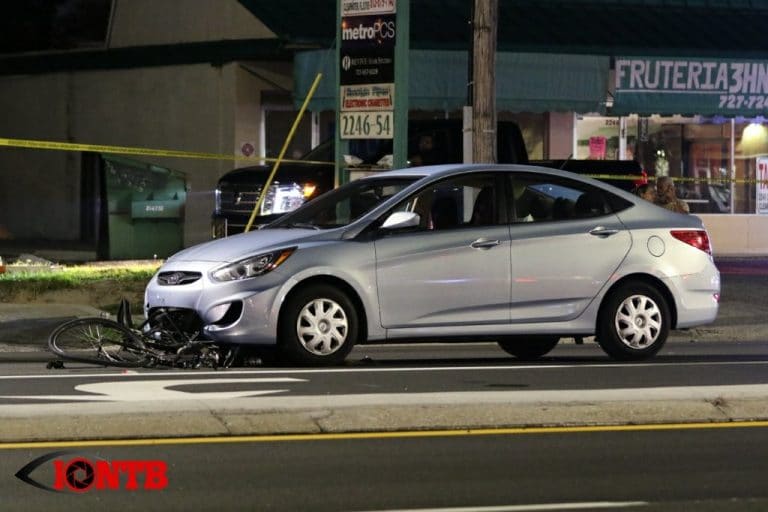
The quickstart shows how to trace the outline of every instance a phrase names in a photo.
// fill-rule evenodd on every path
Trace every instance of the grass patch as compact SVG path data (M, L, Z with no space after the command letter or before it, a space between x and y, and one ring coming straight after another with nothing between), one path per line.
M117 263L113 265L102 264L65 267L50 269L37 269L29 271L8 272L0 275L0 302L34 302L38 299L59 291L74 290L80 291L90 304L101 307L106 299L113 303L119 302L120 296L127 295L132 297L141 296L144 288L162 262L147 264L135 264L129 265ZM110 300L95 296L109 294L114 290L114 295ZM92 290L94 297L88 297Z
M11 291L17 288L21 288L27 290L34 289L41 292L64 289L78 288L96 282L107 280L128 282L140 281L146 284L156 271L159 265L150 266L120 267L92 267L86 266L66 267L55 270L45 270L30 272L25 271L0 274L0 291Z

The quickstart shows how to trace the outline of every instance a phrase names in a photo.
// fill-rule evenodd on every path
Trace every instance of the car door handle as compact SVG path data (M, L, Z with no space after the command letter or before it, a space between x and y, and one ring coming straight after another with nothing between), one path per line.
M603 226L598 226L593 229L588 233L591 235L601 237L606 237L617 234L620 231L617 229L607 228Z
M471 243L470 247L477 249L482 249L486 250L499 245L501 241L495 240L480 238Z

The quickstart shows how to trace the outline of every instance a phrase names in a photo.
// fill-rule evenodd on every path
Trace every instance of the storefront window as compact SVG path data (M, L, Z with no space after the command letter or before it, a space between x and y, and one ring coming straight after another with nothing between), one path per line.
M735 179L733 184L734 200L734 212L751 214L758 213L756 195L757 189L755 180L760 178L757 172L759 164L766 165L768 154L768 128L764 122L737 122L735 126L735 138L736 142L735 155Z
M678 197L687 202L692 213L731 213L731 184L730 180L732 136L732 122L728 119L697 116L657 116L641 117L633 115L624 118L586 117L579 118L576 125L577 147L576 158L601 158L604 137L606 150L605 158L635 159L650 176L669 176L673 178L677 189ZM754 174L755 159L751 158L741 164L741 172L737 162L737 171L745 175ZM748 195L754 201L754 189L740 191L742 196ZM735 212L742 212L743 208L739 202Z
M544 114L534 113L516 113L500 112L498 116L498 121L515 121L520 128L527 150L529 159L534 160L540 160L544 159L545 119Z
M724 119L712 119L699 116L688 117L678 116L656 116L644 117L630 116L627 120L627 151L632 153L644 169L652 176L671 176L675 181L678 197L688 203L691 213L730 213L730 186L728 180L731 149L731 122Z
M680 176L683 180L678 185L679 196L689 204L692 213L730 213L731 207L730 163L731 159L731 122L726 120L714 122L707 120L682 125L683 131L682 150L684 167Z
M619 159L620 127L620 119L616 117L584 116L578 116L576 123L576 145L574 159L614 160Z

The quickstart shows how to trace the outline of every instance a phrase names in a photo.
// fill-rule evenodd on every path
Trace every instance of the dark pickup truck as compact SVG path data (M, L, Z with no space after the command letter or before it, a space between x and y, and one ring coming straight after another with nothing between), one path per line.
M254 220L253 227L265 224L296 208L305 202L333 188L335 168L333 164L306 164L295 161L281 165ZM272 167L267 165L241 168L229 172L218 180L215 198L215 209L212 220L213 238L219 238L243 232ZM635 186L632 179L621 179L630 176L639 176L642 170L636 161L562 160L530 161L519 126L512 122L499 122L497 148L499 163L529 164L563 169L581 174L618 177L604 180L628 191ZM408 151L410 165L425 165L462 162L462 120L457 120L410 121ZM350 153L356 158L348 165L354 169L368 170L387 169L380 163L392 154L391 140L352 140L350 144ZM320 162L331 162L335 159L333 139L321 144L303 156L301 160Z

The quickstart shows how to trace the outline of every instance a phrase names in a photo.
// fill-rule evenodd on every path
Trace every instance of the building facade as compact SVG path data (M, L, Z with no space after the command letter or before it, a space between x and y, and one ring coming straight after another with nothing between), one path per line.
M498 118L519 123L531 158L637 159L650 174L674 177L680 194L709 228L717 254L768 254L768 191L763 180L768 169L768 91L766 83L768 44L759 30L768 20L768 2L736 0L583 0L522 0L500 4L497 79ZM220 160L137 155L142 161L180 171L188 179L183 224L185 246L208 240L216 179L232 168L253 163L238 156L275 157L312 79L319 70L326 76L287 156L297 157L333 134L335 114L333 43L337 1L193 0L170 2L104 0L109 3L109 25L100 46L63 51L14 52L0 57L0 138L176 150L221 155ZM82 152L3 147L0 151L0 248L73 247L86 257L97 257L92 230L84 228L89 179ZM410 115L413 119L460 118L467 100L470 0L445 0L439 3L411 1Z

